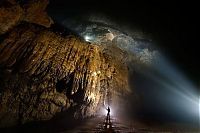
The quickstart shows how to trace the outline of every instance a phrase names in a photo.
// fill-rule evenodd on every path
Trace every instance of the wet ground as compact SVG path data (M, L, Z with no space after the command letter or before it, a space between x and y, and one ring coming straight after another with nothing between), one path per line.
M105 124L106 116L97 116L99 117L89 119L88 121L79 126L72 130L68 130L61 133L108 133L106 132L112 133L110 132L120 133L200 133L200 130L198 129L193 129L190 127L189 127L182 125L163 125L157 126L159 125L154 126L143 124L139 122L132 122L124 120L120 120L115 117L111 117L111 122L113 131L110 130L110 131L105 132Z
M66 123L66 119L63 121L57 121L56 119L52 120L52 123L47 122L41 123L30 123L23 126L19 127L0 129L0 133L6 132L7 133L11 133L9 132L16 133L14 132L20 133L24 132L35 133L200 133L200 126L196 127L192 124L186 123L165 123L159 122L145 121L135 120L137 119L132 120L111 116L110 121L110 123L108 123L108 118L107 120L105 115L103 115L84 120L83 120L77 123L70 121L70 123Z

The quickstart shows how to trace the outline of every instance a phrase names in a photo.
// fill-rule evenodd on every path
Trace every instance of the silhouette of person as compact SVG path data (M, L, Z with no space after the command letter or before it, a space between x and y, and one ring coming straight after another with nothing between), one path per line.
M110 124L110 109L108 105L107 112L108 110L107 115L107 119Z
M110 115L110 110L109 105L107 111L108 111L107 115Z

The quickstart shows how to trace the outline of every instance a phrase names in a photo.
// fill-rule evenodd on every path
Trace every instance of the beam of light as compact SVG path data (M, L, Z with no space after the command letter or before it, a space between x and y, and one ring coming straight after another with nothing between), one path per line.
M197 88L192 84L190 80L185 77L180 71L180 70L175 67L175 65L170 63L166 58L162 57L157 58L159 55L157 50L152 49L152 44L148 41L144 41L143 37L136 38L139 34L140 37L140 33L132 34L134 31L126 31L130 28L123 28L119 25L115 25L111 27L108 25L113 25L113 23L105 19L105 21L102 17L98 18L95 14L90 16L94 16L87 21L92 22L98 22L104 24L99 26L95 23L93 24L87 22L86 26L82 26L81 23L77 23L80 21L74 21L70 23L70 20L66 20L64 23L67 28L74 30L78 33L88 42L94 42L98 40L103 37L105 33L101 33L101 32L95 33L93 29L98 29L99 31L103 31L106 27L109 31L109 34L106 33L106 37L113 42L116 46L129 53L134 54L134 57L138 58L140 62L149 63L153 66L150 67L152 68L145 71L143 69L141 73L153 79L157 84L158 89L160 90L158 95L160 102L162 102L164 108L169 112L173 114L178 117L182 117L186 119L198 119L200 116L199 98ZM152 60L159 63L151 64ZM103 108L103 114L105 114L105 108ZM124 29L127 33L131 34L124 34ZM71 26L75 23L76 22L76 26ZM112 106L111 112L114 110ZM132 35L136 35L135 37ZM135 65L134 66L135 69Z
M200 124L200 95L199 97L199 126Z
M86 42L91 42L93 39L93 37L88 35L86 35L85 34L84 39Z
M102 106L102 108L100 110L100 115L106 116L108 112L107 110L108 106ZM110 116L115 116L116 115L115 108L113 106L109 106L110 110Z
M178 119L195 122L199 121L200 114L199 95L197 87L188 79L181 73L179 69L178 69L171 63L165 58L161 55L156 61L151 67L151 68L145 71L142 70L141 73L142 73L146 76L150 77L157 85L158 89L157 96L161 103L162 103L161 108L165 108L163 109L168 112Z
M103 107L100 109L100 115L106 116L107 114L107 109Z

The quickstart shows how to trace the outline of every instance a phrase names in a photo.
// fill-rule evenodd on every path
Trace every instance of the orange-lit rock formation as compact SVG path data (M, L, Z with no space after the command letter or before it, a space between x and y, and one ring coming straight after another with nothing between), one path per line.
M86 118L84 117L95 115L104 102L109 99L119 97L128 91L128 72L126 64L123 62L124 52L113 46L103 46L87 43L75 36L61 36L55 33L50 29L43 27L43 21L37 21L41 26L22 22L18 24L21 17L16 15L16 19L11 22L9 17L0 18L0 28L1 34L6 33L0 45L0 117L0 127L15 125L20 123L24 123L32 121L48 120L54 117L58 113L73 110L73 117L76 118ZM15 6L16 10L23 13L22 7ZM31 20L31 16L26 16L23 21ZM26 8L31 10L30 12L35 10L35 8L31 6ZM4 8L0 8L0 13L5 10ZM17 25L13 29L13 25ZM10 14L12 17L12 10ZM4 23L7 21L11 23ZM43 20L47 20L47 17Z
M48 4L48 0L40 0L34 1L36 0L30 0L27 4L21 5L13 0L3 0L1 1L0 2L0 35L6 32L11 29L15 26L19 24L20 22L24 21L41 25L45 27L50 27L52 23L53 25L53 20L49 17L45 11L46 7Z

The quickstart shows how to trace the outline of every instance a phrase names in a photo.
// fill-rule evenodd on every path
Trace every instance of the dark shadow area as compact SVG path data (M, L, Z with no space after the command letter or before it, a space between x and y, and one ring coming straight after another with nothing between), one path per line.
M60 93L63 93L64 92L68 98L72 98L72 92L74 77L74 73L70 74L68 77L58 80L56 84L56 91Z
M2 43L5 39L5 37L6 39L9 34L9 32L8 32L2 35L0 35L0 44L2 44ZM0 52L4 50L3 49L0 51Z
M70 98L71 98L71 96L73 85L74 78L74 74L73 72L70 76L69 74L69 81L65 81L67 89L66 92L67 97Z
M20 133L24 132L27 133L56 133L68 130L71 129L69 130L76 128L76 126L80 126L84 121L85 123L85 119L75 119L74 117L74 113L79 107L80 106L75 106L66 111L56 114L51 120L43 121L39 121L31 122L24 124L13 127L3 128L0 129L0 132L3 133L12 132L17 133L15 132Z
M61 26L63 25L56 22L52 25L51 24L50 30L53 32L58 34L62 36L67 36L72 35L76 36L80 38L78 35L78 34L71 30L66 28L67 27Z
M61 93L65 90L66 86L66 81L63 79L59 80L56 84L56 91Z

